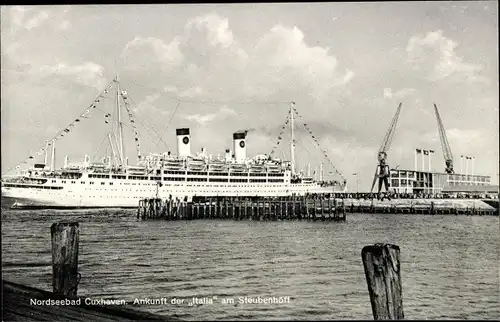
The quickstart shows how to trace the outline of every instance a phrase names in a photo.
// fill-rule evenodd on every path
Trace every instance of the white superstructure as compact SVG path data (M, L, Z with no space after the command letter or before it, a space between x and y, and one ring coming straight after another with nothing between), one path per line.
M2 183L2 196L15 198L18 206L77 207L136 207L140 198L150 198L155 197L166 198L170 196L180 198L198 196L286 196L294 194L301 195L308 193L323 193L341 191L340 185L320 184L307 180L303 182L291 183L291 171L287 170L274 173L244 171L211 173L204 171L168 170L163 168L156 170L154 174L144 175L117 174L110 172L98 172L62 171L56 175L50 174L27 175L15 181Z

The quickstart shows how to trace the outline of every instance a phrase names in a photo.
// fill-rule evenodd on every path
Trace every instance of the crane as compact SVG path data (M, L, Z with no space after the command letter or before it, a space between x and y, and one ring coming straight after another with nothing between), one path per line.
M391 122L388 130L385 136L379 149L378 156L378 161L379 163L376 167L373 181L370 192L372 192L374 187L378 178L378 193L380 193L383 183L387 192L388 191L389 185L389 179L390 173L389 166L387 163L387 152L389 151L395 131L402 105L402 101L398 107L394 116Z
M446 134L440 115L436 104L434 102L434 107L438 125L438 131L440 136L440 140L444 158L445 160L445 172L449 174L453 174L454 173L453 164L453 157L452 153Z

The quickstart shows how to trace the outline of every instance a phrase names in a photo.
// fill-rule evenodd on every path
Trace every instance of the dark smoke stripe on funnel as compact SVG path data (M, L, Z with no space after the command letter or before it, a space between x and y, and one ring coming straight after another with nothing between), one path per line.
M177 136L182 135L189 135L190 133L189 128L179 128L181 129L176 129L176 134Z

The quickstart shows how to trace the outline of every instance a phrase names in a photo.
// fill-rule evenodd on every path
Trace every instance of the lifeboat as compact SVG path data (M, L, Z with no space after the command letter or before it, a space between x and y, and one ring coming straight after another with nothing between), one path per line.
M227 167L225 163L223 162L213 162L208 165L209 171L214 172L218 172L227 171Z
M168 159L164 161L163 160L164 168L166 168L168 170L179 170L183 168L184 164L182 160L174 159Z
M193 171L203 171L206 169L206 165L204 160L200 159L191 159L187 162L188 170Z
M127 166L126 170L128 174L133 175L145 175L147 172L147 168L144 166Z
M250 168L250 172L256 173L260 173L265 172L266 169L265 168L263 165L251 165Z
M231 164L230 167L231 172L241 172L246 171L246 166L243 164Z

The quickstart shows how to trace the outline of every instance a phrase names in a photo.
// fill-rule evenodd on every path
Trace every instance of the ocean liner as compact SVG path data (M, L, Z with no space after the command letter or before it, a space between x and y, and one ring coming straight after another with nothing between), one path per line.
M213 158L204 150L194 155L191 150L191 133L189 128L176 128L177 150L175 155L169 152L141 156L138 148L138 161L136 165L128 165L128 158L124 157L122 125L120 110L125 108L133 126L134 122L132 111L128 105L127 93L121 90L117 76L84 113L52 140L46 142L39 154L45 154L44 163L36 163L21 172L18 165L16 175L2 178L2 199L11 201L15 207L79 208L92 207L136 207L140 199L153 197L190 199L194 196L285 196L345 191L347 182L323 180L322 167L319 174L320 180L316 180L311 174L296 173L294 161L294 138L293 103L290 104L289 123L292 136L290 146L291 161L286 161L263 154L248 158L246 142L249 131L235 131L232 136L232 150L226 149L224 157ZM113 134L107 134L114 155L103 158L100 162L91 162L89 157L85 156L84 163L69 165L66 155L63 168L55 169L55 144L58 139L71 130L72 126L86 117L112 87L116 88L116 126ZM47 161L50 145L52 149L51 165ZM138 143L137 131L134 126L135 139Z

